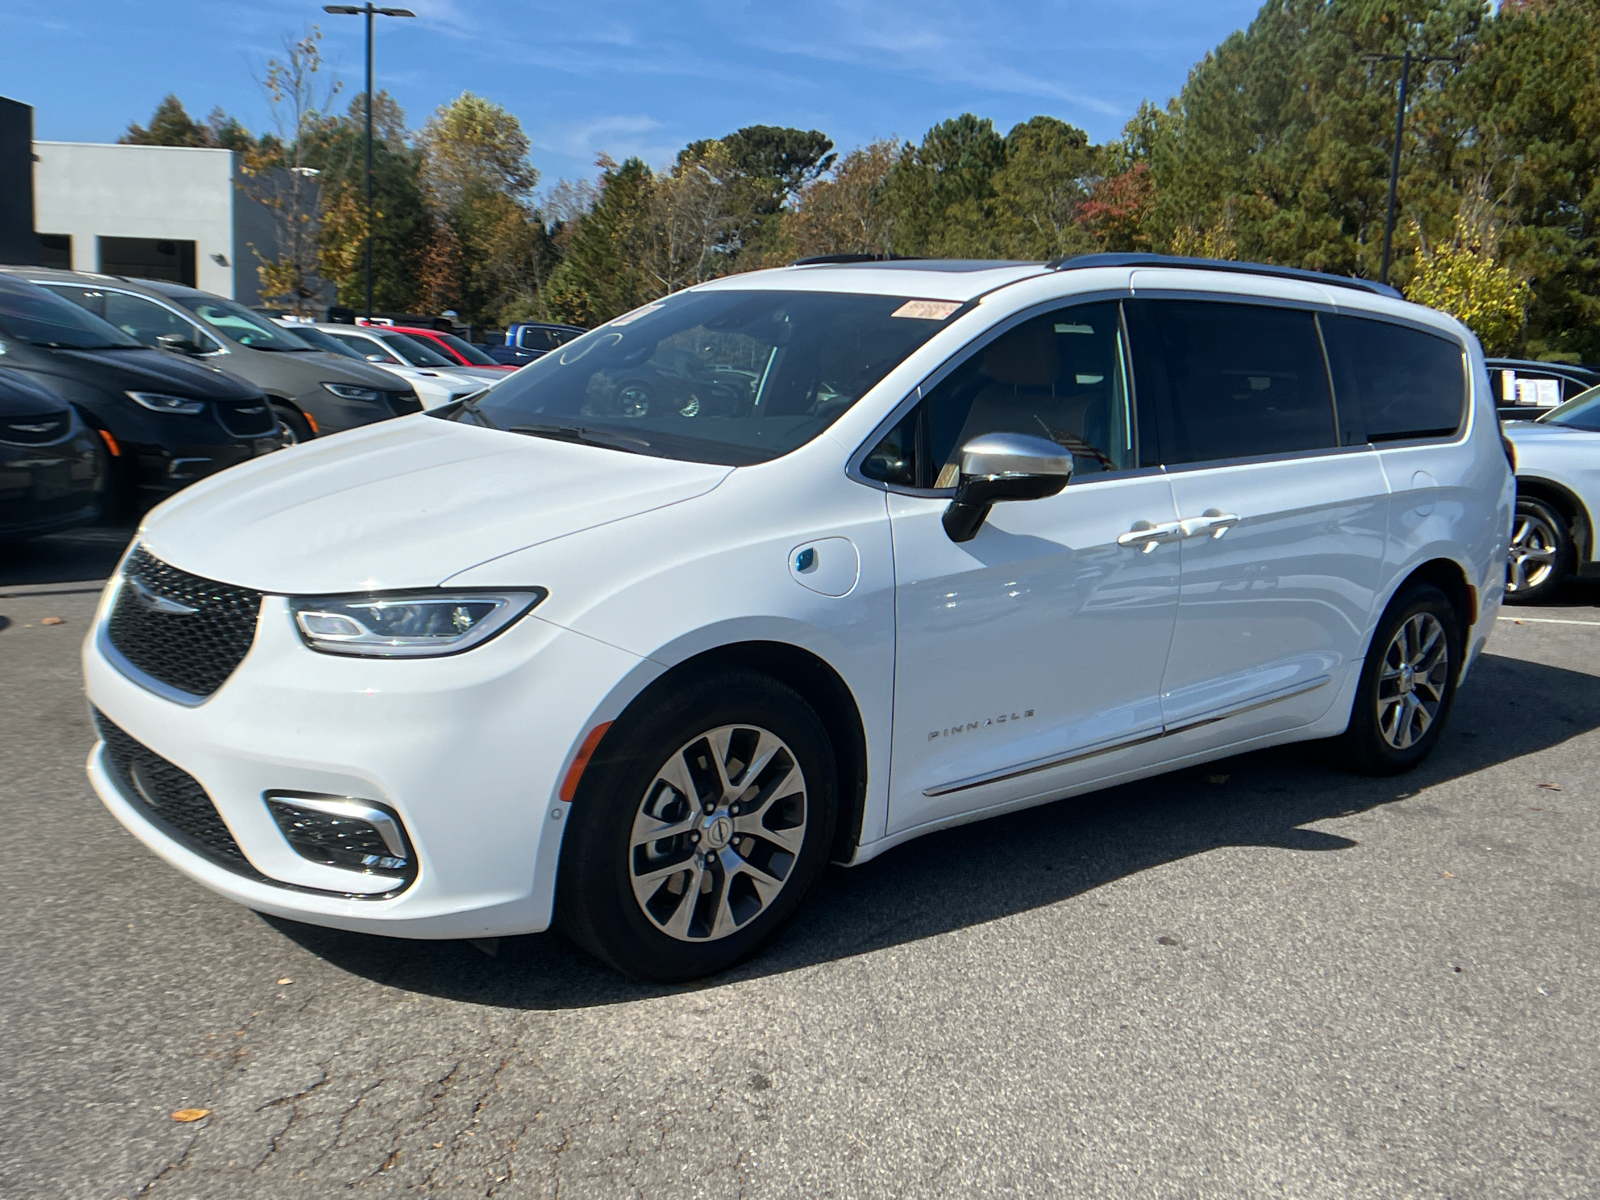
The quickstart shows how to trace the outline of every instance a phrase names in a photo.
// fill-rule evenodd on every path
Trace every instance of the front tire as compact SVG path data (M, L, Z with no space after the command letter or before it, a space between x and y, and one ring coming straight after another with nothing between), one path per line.
M286 404L274 403L272 409L284 431L283 442L284 447L305 443L313 439L315 435L309 423L299 411Z
M1542 501L1531 497L1518 497L1507 564L1506 602L1514 604L1539 604L1549 599L1570 572L1573 554L1573 541L1567 523L1560 513Z
M1420 765L1436 745L1452 709L1462 661L1464 640L1457 614L1444 592L1429 584L1413 584L1396 596L1378 623L1359 680L1349 725L1338 742L1347 765L1362 773L1381 777L1401 773Z
M575 943L628 974L656 981L679 982L719 972L766 946L783 929L827 861L836 819L836 765L826 732L813 710L793 689L754 671L730 669L674 685L644 698L609 730L585 772L570 812L558 883L556 923Z

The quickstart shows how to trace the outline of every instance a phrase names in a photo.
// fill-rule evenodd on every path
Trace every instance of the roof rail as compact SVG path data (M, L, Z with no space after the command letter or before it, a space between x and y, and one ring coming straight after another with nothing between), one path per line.
M857 254L835 254L806 257L795 260L787 265L792 266L864 263L916 259L924 256L914 256L891 254L855 253Z
M1046 265L1051 270L1081 269L1099 267L1160 267L1264 275L1359 290L1403 300L1397 288L1379 282L1279 265L1163 255L1150 253L1120 253L1110 252L1061 257L1049 261Z

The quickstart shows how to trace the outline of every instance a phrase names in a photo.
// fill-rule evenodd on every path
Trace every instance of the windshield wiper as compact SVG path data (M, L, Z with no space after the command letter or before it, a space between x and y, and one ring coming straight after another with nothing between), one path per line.
M601 430L595 430L579 427L534 424L511 426L508 431L516 433L569 441L653 456L664 457L663 452L652 447L648 441L630 435Z

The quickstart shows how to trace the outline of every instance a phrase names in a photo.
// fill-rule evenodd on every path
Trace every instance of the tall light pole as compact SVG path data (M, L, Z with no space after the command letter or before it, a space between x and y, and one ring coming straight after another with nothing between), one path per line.
M1426 64L1443 61L1456 62L1456 58L1449 56L1433 56L1415 55L1408 49L1401 54L1368 53L1361 57L1368 62L1400 62L1402 66L1398 92L1397 114L1388 188L1387 208L1380 274L1380 282L1387 284L1390 270L1393 233L1396 221L1397 185L1408 96L1409 72L1413 63Z
M365 258L365 315L370 321L372 314L373 282L373 257L372 252L374 217L373 198L373 87L374 65L374 16L379 15L393 17L414 18L416 14L406 9L375 6L368 0L363 6L343 5L324 5L324 12L335 15L364 15L366 19L366 79L365 102L366 146L365 194L366 214Z

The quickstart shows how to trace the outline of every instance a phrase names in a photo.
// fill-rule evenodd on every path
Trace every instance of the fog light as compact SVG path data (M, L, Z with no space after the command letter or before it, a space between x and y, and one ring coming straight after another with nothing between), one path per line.
M291 792L269 792L264 797L267 807L288 843L300 856L322 865L369 874L398 874L408 877L414 874L414 857L397 816L386 808L365 800Z

